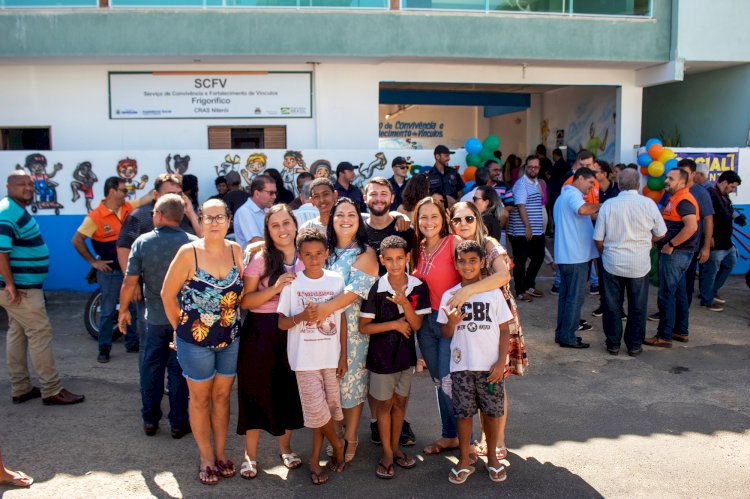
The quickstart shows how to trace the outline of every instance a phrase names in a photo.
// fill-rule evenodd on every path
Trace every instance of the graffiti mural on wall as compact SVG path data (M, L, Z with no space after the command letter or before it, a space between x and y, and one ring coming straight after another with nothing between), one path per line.
M97 205L103 194L97 187L106 178L112 175L112 165L116 165L115 172L128 188L128 199L144 196L153 186L153 180L160 174L166 172L186 172L198 177L201 202L215 193L215 177L234 171L240 173L243 179L243 187L247 189L255 176L272 168L280 172L286 188L297 194L296 178L300 173L309 171L314 177L324 177L336 181L335 169L338 162L347 161L356 166L355 186L364 187L369 179L375 176L391 177L390 160L397 156L408 157L408 162L413 163L412 173L430 168L434 162L432 150L303 150L266 149L262 150L208 150L170 151L56 151L28 153L21 151L0 151L0 165L8 165L28 172L34 181L35 189L34 200L28 208L36 214L85 214ZM452 156L452 161L461 171L464 167L465 151L460 150ZM3 183L0 187L0 197L5 195L5 187ZM75 168L63 168L63 165L76 165ZM307 158L315 158L308 167Z
M83 161L77 165L73 173L73 180L70 184L72 195L71 201L74 203L80 198L82 193L85 200L85 204L87 212L92 212L92 201L94 196L93 185L99 180L93 171L91 161Z
M581 149L588 149L598 157L611 162L615 157L615 141L610 139L610 135L614 136L616 125L616 116L615 101L596 99L577 106L575 118L566 129L566 143L568 150L576 153Z

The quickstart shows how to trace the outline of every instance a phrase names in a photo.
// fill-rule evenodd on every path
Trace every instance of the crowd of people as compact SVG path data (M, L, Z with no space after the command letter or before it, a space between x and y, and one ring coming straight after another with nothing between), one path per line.
M406 418L413 374L424 365L435 383L442 434L423 449L427 456L458 449L459 462L448 471L449 482L462 485L475 471L480 456L487 456L487 475L494 483L505 480L507 388L504 380L511 374L522 376L528 363L516 299L530 302L544 297L536 276L545 260L556 268L552 294L559 295L554 340L562 348L587 349L578 331L593 327L580 316L586 291L599 294L606 351L617 356L623 339L629 356L640 355L643 344L661 348L689 339L689 310L696 267L700 267L700 305L719 313L725 301L718 294L738 257L730 238L735 215L729 196L742 181L734 171L723 172L714 183L708 183L704 166L683 158L666 176L666 193L659 206L639 193L641 177L634 165L610 165L582 149L570 168L556 149L550 161L542 145L521 164L509 156L504 173L499 156L475 171L476 187L469 191L450 161L453 151L442 145L435 148L433 169L409 178L406 159L393 159L393 178L373 177L362 190L353 184L354 167L346 161L337 165L335 183L328 176L298 175L296 197L270 170L249 180L246 192L237 173L216 178L217 194L198 206L197 183L169 173L158 175L151 195L127 202L127 188L117 176L106 180L101 205L86 216L71 242L93 269L103 293L97 362L111 360L114 322L125 337L125 351L139 354L142 430L150 437L159 432L166 374L171 437L178 439L192 433L198 448L200 482L209 486L236 475L253 480L258 474L257 450L262 431L277 437L280 462L290 470L304 465L292 444L293 432L306 427L314 432L308 463L311 483L321 486L358 455L358 428L365 404L369 405L371 440L382 445L382 455L374 467L377 478L388 479L418 464L404 449L417 441ZM68 405L85 400L61 387L50 344L52 333L41 288L49 265L49 253L38 226L26 209L33 196L33 182L27 173L15 171L8 176L8 196L0 202L0 305L9 313L8 362L13 404L41 397L45 404ZM244 437L245 451L239 470L226 452L231 398L236 378L239 413L236 433ZM658 327L655 337L646 338L649 274L653 272L651 251L658 251ZM2 483L29 486L31 478L3 467ZM39 376L41 389L31 384L26 353ZM545 240L554 231L554 262ZM320 466L320 455L327 440L328 465ZM472 419L479 412L481 426L473 432Z

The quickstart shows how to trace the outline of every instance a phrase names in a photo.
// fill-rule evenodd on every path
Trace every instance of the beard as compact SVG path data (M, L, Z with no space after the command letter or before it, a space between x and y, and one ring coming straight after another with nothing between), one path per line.
M369 209L371 215L378 216L382 216L390 212L390 205L383 205L383 207L379 209L375 206L372 206L368 205L368 209Z

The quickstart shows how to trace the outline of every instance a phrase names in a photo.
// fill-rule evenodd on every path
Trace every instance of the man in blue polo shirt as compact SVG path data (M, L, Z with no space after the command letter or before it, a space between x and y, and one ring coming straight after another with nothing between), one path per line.
M599 204L587 203L583 198L595 185L594 171L582 166L574 174L572 184L565 185L554 207L554 218L556 225L554 244L555 260L561 276L558 302L557 325L555 332L555 340L561 347L572 348L588 348L590 344L582 342L575 334L578 329L581 310L585 295L585 289L591 260L599 256L594 244L593 237L594 228L590 217L598 211Z
M28 173L18 170L12 172L7 178L7 197L0 201L0 289L0 304L7 312L9 325L7 335L7 364L11 385L13 403L21 403L41 396L45 405L68 405L83 402L85 396L72 393L62 387L55 365L51 348L52 330L46 311L42 286L48 272L49 260L49 250L43 239L38 224L24 208L33 200L34 184ZM27 352L41 383L41 389L32 385L27 363Z

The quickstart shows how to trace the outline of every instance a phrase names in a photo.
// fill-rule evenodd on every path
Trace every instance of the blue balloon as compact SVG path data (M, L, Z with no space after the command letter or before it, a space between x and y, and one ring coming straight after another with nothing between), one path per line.
M638 165L642 167L648 167L651 162L653 161L649 155L647 154L640 154L637 159Z
M482 142L476 138L470 138L466 140L464 147L468 154L480 154L483 148Z
M663 145L662 141L656 138L652 138L647 141L645 145L646 150L647 150L654 144L658 144L663 146Z
M464 190L467 192L471 191L475 186L475 181L470 181L465 184Z
M678 162L679 161L675 158L671 158L664 163L664 170L665 174L671 170L675 168L677 168Z

